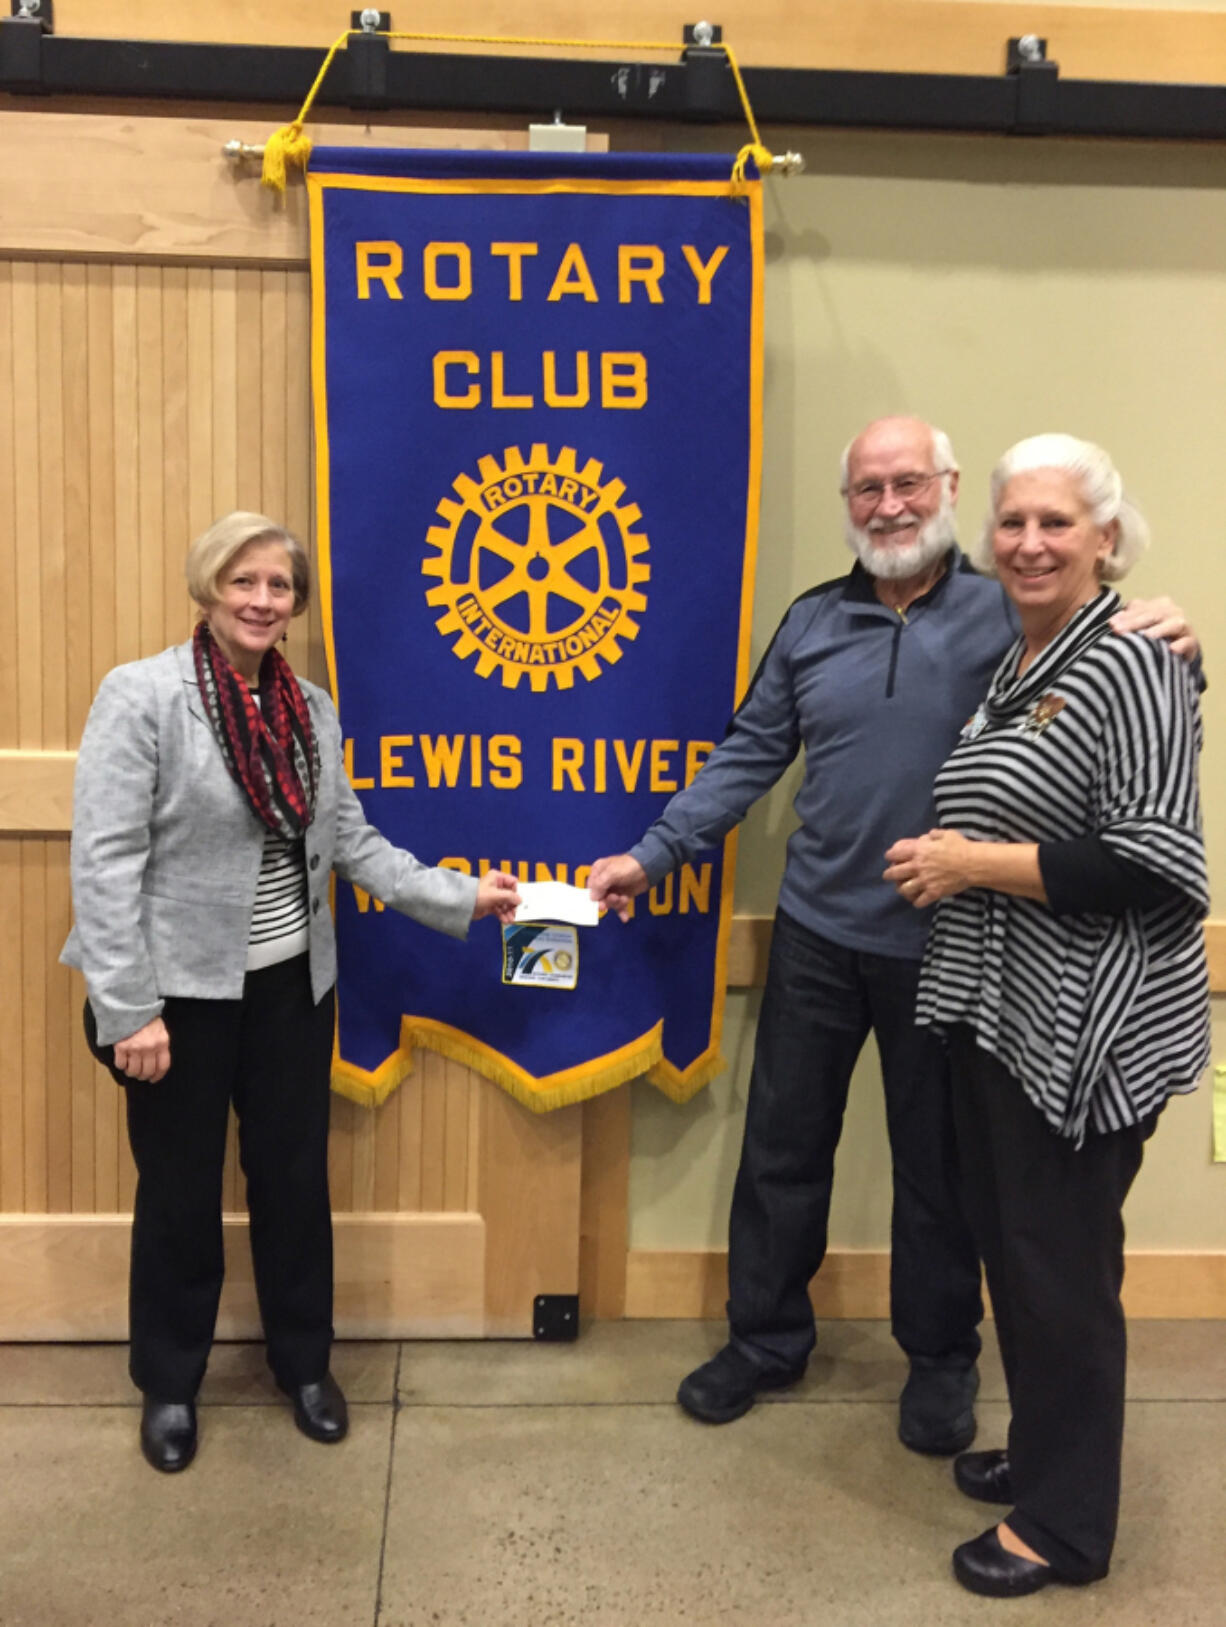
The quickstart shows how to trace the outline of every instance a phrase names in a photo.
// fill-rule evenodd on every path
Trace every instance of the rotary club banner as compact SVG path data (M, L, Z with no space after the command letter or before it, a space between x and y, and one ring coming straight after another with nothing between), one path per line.
M718 742L746 682L760 462L762 247L760 183L752 179L733 196L728 157L353 151L317 148L309 167L321 595L330 675L345 735L347 771L372 823L421 859L476 875L491 867L582 887L593 859L629 848ZM337 880L335 901L340 960L335 1087L359 1100L379 1102L407 1072L418 1044L466 1062L537 1111L585 1098L640 1074L683 1101L719 1071L735 837L638 898L633 920L541 933L479 924L463 945L425 929Z

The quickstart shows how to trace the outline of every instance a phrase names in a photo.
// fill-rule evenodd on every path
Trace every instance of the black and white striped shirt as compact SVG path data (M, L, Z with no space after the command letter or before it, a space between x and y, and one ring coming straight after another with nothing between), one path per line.
M1012 647L995 674L987 697L936 778L935 794L940 823L976 840L1055 843L1097 833L1111 852L1172 883L1178 891L1158 907L1111 916L1057 914L1041 903L985 889L971 889L938 904L921 977L916 1020L922 1025L970 1024L981 1046L1008 1067L1055 1130L1081 1144L1087 1131L1100 1134L1144 1119L1171 1094L1193 1090L1209 1054L1207 977L1201 921L1209 906L1197 780L1201 730L1195 683L1186 666L1161 641L1110 634L1106 625L1121 601L1106 588L1083 608L1019 678L1023 641Z
M248 946L247 971L258 970L307 952L309 945L309 915L303 838L290 838L270 831L266 834L253 909Z

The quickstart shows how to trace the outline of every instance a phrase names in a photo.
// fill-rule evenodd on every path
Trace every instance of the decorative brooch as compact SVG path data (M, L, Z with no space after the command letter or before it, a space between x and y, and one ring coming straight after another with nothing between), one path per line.
M981 704L972 716L968 719L961 732L960 739L965 742L973 741L982 733L987 723L986 707Z
M1050 692L1040 697L1021 725L1023 732L1028 736L1034 738L1041 734L1054 720L1065 707L1067 703L1064 697Z

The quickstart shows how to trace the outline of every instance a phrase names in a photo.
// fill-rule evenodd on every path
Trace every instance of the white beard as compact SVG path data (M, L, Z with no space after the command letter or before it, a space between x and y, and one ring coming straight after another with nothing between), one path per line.
M904 545L876 539L883 534L881 527L872 522L865 528L854 526L849 514L845 515L845 538L867 573L877 578L898 580L921 576L948 552L956 543L956 528L954 507L947 490L943 493L939 512L920 527L914 542Z

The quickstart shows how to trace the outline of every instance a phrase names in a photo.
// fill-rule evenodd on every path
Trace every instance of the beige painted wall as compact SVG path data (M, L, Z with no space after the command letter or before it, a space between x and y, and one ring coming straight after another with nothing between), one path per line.
M994 457L1014 439L1043 428L1069 428L1110 448L1153 527L1156 544L1126 585L1133 594L1169 592L1193 611L1215 681L1206 697L1205 805L1217 918L1226 913L1226 568L1215 519L1226 381L1226 149L1127 144L842 135L798 129L765 133L774 150L795 146L810 159L807 176L769 186L765 479L754 649L756 659L794 594L847 568L836 485L838 451L865 420L890 410L914 411L946 427L963 464L962 533L971 538L986 507L986 477ZM635 1096L631 1175L632 1248L722 1247L742 1123L758 994L740 992L729 1001L728 1072L688 1108L675 1108L645 1086ZM1210 1165L1208 1087L1168 1112L1129 1205L1130 1247L1226 1249L1226 1167ZM870 1045L857 1073L839 1167L831 1236L834 1246L881 1247L888 1243L888 1164L876 1058ZM794 776L751 814L742 845L736 907L746 913L770 912L791 826ZM1218 1000L1216 1058L1226 1061L1226 1001Z

